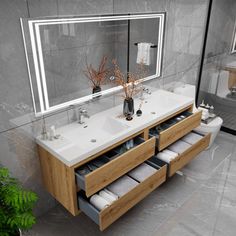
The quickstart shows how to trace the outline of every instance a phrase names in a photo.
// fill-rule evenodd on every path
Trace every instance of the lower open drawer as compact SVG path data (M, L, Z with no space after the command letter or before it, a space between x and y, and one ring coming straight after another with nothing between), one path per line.
M144 198L156 188L163 183L166 179L167 166L164 162L159 165L152 164L152 162L148 163L158 170L155 173L140 183L130 191L111 204L110 206L100 211L98 210L91 204L83 191L79 192L78 195L79 208L97 224L99 225L101 231L105 229L131 208Z
M204 135L199 141L194 144L189 148L185 151L177 156L174 160L172 160L168 163L168 170L167 174L169 178L170 177L173 176L176 172L182 168L198 155L201 151L205 150L208 146L210 141L210 138L211 134L206 134L208 135ZM166 163L165 161L164 163Z

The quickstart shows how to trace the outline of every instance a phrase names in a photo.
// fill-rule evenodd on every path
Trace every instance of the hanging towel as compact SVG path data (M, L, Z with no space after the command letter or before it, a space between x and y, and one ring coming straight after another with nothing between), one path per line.
M139 183L126 175L117 180L111 184L107 186L107 189L118 196L121 197L130 191L139 184Z
M99 196L100 196L106 200L110 203L112 203L117 200L114 196L107 193L106 191L102 190L99 192Z
M137 64L139 64L143 63L145 65L149 66L151 63L151 45L153 44L149 43L138 43L137 60L136 59Z
M97 194L94 194L90 199L90 203L96 208L99 210L101 210L109 206L110 204L109 202Z
M178 141L168 147L168 149L176 153L180 154L187 150L187 149L191 147L191 145L190 144L185 142L181 140Z
M188 134L183 137L182 140L190 144L194 144L203 138L204 137L199 134L192 132Z
M144 163L140 165L131 171L127 174L136 180L140 182L142 182L149 177L155 173L158 170L149 165L145 163Z

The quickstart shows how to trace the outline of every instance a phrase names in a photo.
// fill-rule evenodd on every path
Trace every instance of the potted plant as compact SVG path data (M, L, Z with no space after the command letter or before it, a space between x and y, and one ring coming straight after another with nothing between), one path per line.
M138 66L138 72L134 73L129 72L128 75L124 74L120 69L118 65L116 60L113 60L112 62L114 66L114 78L115 83L123 88L124 93L123 97L124 97L123 111L123 115L125 116L127 120L132 120L132 117L134 113L134 102L133 97L137 94L142 90L142 85L139 80L143 78L144 72L144 68L142 64Z
M98 69L94 68L91 64L86 63L86 70L83 71L85 75L88 79L90 82L92 86L92 91L93 95L95 93L101 92L101 85L105 83L107 76L109 72L109 70L106 66L107 62L107 57L105 56L104 55L99 65Z
M34 192L23 189L20 183L14 178L10 176L8 169L0 166L0 236L12 236L21 235L21 230L23 231L31 228L36 221L35 217L32 210L38 198Z

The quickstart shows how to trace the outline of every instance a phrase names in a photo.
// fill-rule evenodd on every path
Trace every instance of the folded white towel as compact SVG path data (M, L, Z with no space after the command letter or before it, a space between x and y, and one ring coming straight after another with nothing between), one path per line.
M168 163L174 158L172 156L168 154L163 152L159 152L157 155L157 159L158 158L163 161Z
M119 197L118 196L107 189L106 188L104 189L103 190L113 197L113 198L117 200Z
M153 44L149 43L146 43L142 42L144 43L138 43L138 48L137 57L137 61L136 59L137 64L139 64L143 63L145 65L150 65L151 61L150 56L151 45Z
M138 182L129 177L129 176L126 175L122 177L115 181L111 184L107 186L107 189L118 196L121 197L130 191L139 184Z
M175 159L178 155L178 153L176 153L170 150L166 149L161 152L169 154L172 158L173 159Z
M112 203L118 199L116 198L112 195L108 194L106 191L102 190L99 192L99 196L100 196L106 200L110 203Z
M209 118L209 114L204 115L203 113L201 119L204 120L208 119Z
M188 134L183 137L182 140L190 144L194 144L200 140L201 140L203 136L202 136L199 134L197 134L193 132L192 132Z
M185 142L181 140L178 140L178 141L168 147L168 149L176 153L180 154L187 150L187 149L191 147L191 145L190 144Z
M155 173L158 170L149 165L145 163L144 163L140 165L134 169L132 171L128 172L128 175L140 182L142 182L149 177Z
M90 199L90 203L99 210L101 210L109 206L110 204L109 202L102 197L97 194L94 194Z

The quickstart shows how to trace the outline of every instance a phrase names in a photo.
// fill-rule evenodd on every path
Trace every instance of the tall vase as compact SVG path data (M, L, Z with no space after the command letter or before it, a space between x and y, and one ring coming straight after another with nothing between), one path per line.
M134 103L133 98L125 98L123 106L123 113L126 118L128 118L132 119L132 117L134 113Z
M99 86L95 86L97 87L93 87L92 93L93 95L93 99L97 99L96 98L98 99L101 95L97 95L97 93L101 92L101 87Z
M97 86L93 87L92 93L94 94L100 92L101 92L101 87L100 86Z

